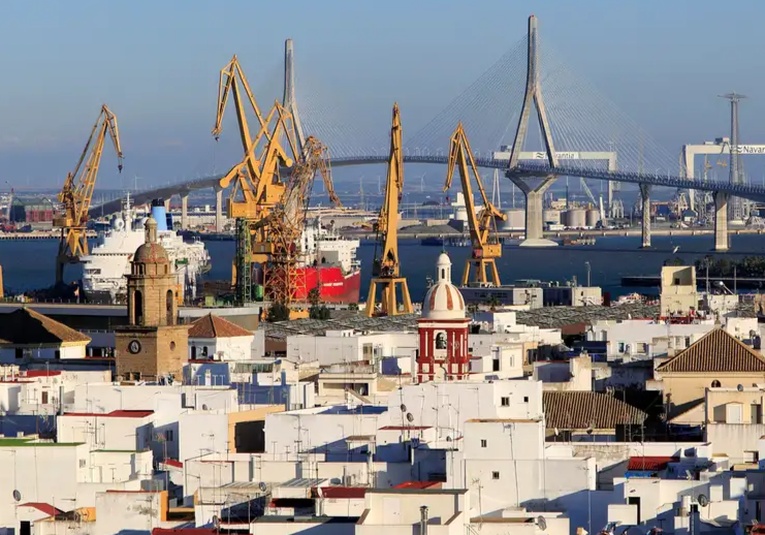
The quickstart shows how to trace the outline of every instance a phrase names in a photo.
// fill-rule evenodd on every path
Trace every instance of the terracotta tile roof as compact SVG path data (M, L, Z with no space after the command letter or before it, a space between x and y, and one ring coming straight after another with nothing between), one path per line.
M604 393L585 391L544 391L543 400L546 422L546 428L569 429L614 429L617 425L628 424L641 424L647 417L646 413L610 395Z
M56 508L50 504L42 502L28 502L20 505L23 507L31 507L37 509L43 513L49 516L55 516L64 512Z
M188 334L189 338L197 338L208 339L232 337L247 336L252 336L252 332L226 319L216 316L211 313L196 320L192 325Z
M9 313L0 315L0 344L25 345L39 345L60 344L64 342L90 342L91 338L61 323L28 308L24 307Z
M108 413L77 412L66 412L62 414L62 416L83 417L100 417L104 418L108 417L119 418L144 418L154 414L154 410L115 410Z
M722 329L718 328L713 330L670 359L659 365L655 371L663 373L671 372L703 372L726 373L749 372L765 373L765 358L761 355Z
M654 472L666 469L670 462L678 462L680 458L669 456L635 456L629 458L627 470L634 471L649 471Z
M330 499L364 499L367 489L366 487L327 486L321 487L322 497ZM312 496L317 497L319 496L317 488L315 486L312 490Z

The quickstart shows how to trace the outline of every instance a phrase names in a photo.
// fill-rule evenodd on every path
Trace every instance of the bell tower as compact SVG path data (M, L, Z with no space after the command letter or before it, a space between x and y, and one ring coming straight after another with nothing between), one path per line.
M179 291L174 270L166 251L157 239L157 222L150 216L145 222L145 242L136 251L131 262L131 270L127 278L128 326L115 331L117 375L125 379L158 380L163 377L181 377L183 365L187 359L188 349L187 326L177 324L177 304Z

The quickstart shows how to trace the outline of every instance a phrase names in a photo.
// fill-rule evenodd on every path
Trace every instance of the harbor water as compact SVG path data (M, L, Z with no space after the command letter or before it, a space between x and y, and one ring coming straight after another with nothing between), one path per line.
M562 283L576 277L580 285L587 284L587 261L590 266L591 283L601 287L615 297L636 291L643 293L656 293L650 288L621 287L621 278L625 276L658 275L662 265L671 258L678 258L688 265L708 255L716 256L720 254L711 251L712 240L711 236L687 236L681 237L655 236L652 249L639 249L640 237L598 237L595 246L563 246L552 248L525 248L514 245L505 246L498 264L503 284L509 284L518 279L558 280ZM52 286L54 278L54 265L58 244L56 240L0 240L0 264L3 268L5 286L8 291L19 292ZM399 247L403 274L407 277L412 299L421 300L426 290L427 278L433 276L432 269L441 247L420 245L419 240L402 240ZM230 272L234 251L234 241L210 241L205 243L210 253L213 268L204 276L211 280L230 280ZM751 234L732 237L732 250L724 255L731 259L763 254L765 250L765 236ZM362 264L361 299L366 298L375 248L374 242L364 241L357 252ZM445 247L454 264L453 277L456 284L470 252L469 247ZM69 281L80 279L81 271L78 266L67 266L66 277Z

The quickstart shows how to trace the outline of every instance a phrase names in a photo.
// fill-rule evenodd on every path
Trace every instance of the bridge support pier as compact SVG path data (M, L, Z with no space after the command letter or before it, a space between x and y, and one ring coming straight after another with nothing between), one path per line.
M651 248L651 215L650 194L651 186L648 184L640 184L639 186L642 203L642 241L641 248Z
M715 215L714 250L720 252L729 251L728 223L728 201L731 195L726 192L716 191L713 195L715 207Z
M188 197L189 197L188 193L184 193L186 194L181 194L181 230L188 230Z
M217 186L214 188L216 200L215 205L215 227L217 233L223 232L223 188Z
M556 242L544 238L543 196L546 191L554 181L556 177L550 176L545 178L534 188L524 180L520 178L510 176L511 181L524 193L526 201L525 216L525 239L520 245L526 247L542 247L557 246Z

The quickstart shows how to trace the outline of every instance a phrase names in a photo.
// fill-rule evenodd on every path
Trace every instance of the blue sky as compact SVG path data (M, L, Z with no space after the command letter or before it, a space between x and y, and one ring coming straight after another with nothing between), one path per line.
M398 100L414 123L423 123L480 74L524 34L528 14L537 14L543 39L568 58L573 66L674 153L682 144L728 134L728 107L715 95L733 90L749 95L741 110L742 140L765 143L765 128L761 126L765 103L762 24L765 4L759 0L738 1L734 12L725 2L709 0L641 0L627 1L549 0L544 2L419 0L294 2L224 1L72 1L64 2L4 2L0 8L0 66L4 82L0 87L0 184L58 186L74 163L103 101L119 116L125 159L124 183L116 174L113 158L107 151L98 184L103 187L132 186L134 175L141 177L139 187L228 168L240 154L234 127L230 121L217 147L209 133L213 122L218 70L237 52L254 86L265 84L258 76L274 75L280 65L284 38L293 37L300 66L322 82L338 100L370 105Z

